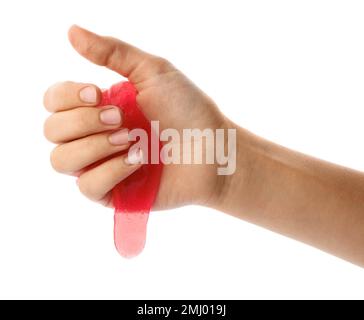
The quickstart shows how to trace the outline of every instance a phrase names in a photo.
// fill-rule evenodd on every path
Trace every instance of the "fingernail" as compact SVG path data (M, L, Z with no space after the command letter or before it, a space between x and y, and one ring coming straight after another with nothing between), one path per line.
M109 136L109 142L114 145L123 145L128 143L128 138L129 134L127 129L123 129L113 133Z
M85 102L88 103L96 103L97 95L96 89L95 88L91 86L88 86L84 88L80 91L80 99Z
M130 151L125 159L126 164L131 165L133 165L138 164L143 162L143 153L141 149L134 149Z
M115 125L120 123L121 121L121 115L119 109L115 107L115 108L106 109L100 113L100 119L104 124L111 125Z

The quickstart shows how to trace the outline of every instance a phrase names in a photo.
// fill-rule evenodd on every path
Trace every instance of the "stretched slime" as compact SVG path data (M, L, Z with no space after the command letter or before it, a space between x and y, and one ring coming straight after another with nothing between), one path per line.
M163 167L161 161L157 164L151 164L150 158L151 152L151 135L157 134L151 130L150 122L143 114L136 102L136 98L137 92L134 86L129 82L122 82L112 86L111 88L103 92L100 106L111 105L117 106L123 111L123 122L122 126L130 130L135 128L144 129L148 134L148 162L128 177L115 186L112 192L112 199L115 210L114 219L114 239L115 245L120 255L129 258L136 256L142 251L145 245L146 238L147 224L150 210L155 200L158 190Z

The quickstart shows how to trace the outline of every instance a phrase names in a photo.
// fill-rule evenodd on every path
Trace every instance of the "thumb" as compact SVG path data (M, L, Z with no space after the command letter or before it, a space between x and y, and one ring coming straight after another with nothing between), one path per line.
M165 60L147 53L129 44L114 38L101 36L91 32L78 26L74 25L70 29L68 33L69 39L75 50L81 55L92 62L98 65L105 66L127 78L135 84L142 81L159 74L169 71L168 69L173 67Z

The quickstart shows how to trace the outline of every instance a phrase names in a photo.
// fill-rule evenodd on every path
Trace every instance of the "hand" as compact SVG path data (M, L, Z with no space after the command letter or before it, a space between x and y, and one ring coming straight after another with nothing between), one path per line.
M44 95L44 106L53 114L46 120L44 131L48 140L58 144L51 154L51 163L55 170L65 174L79 175L78 184L81 192L90 199L112 207L111 191L114 186L138 169L141 165L130 165L117 153L129 147L122 124L123 116L117 107L109 106L98 108L94 107L100 103L101 91L96 85L70 82L63 82L50 87ZM164 59L144 52L128 44L113 38L99 36L74 25L69 32L69 39L76 51L92 62L110 69L129 79L138 91L137 102L148 119L160 121L160 129L175 128L181 133L184 128L215 129L227 126L227 121L218 109L215 103L169 62ZM213 205L220 198L224 183L224 178L216 174L216 165L196 164L171 164L165 166L158 195L153 209L172 208L187 204ZM89 170L83 170L88 166L111 155L116 155L113 158Z
M151 120L159 120L161 129L174 128L180 131L185 128L213 129L233 127L237 129L237 170L232 176L217 176L216 165L165 165L154 209L172 208L186 204L199 204L206 205L312 245L360 265L364 267L364 214L364 174L310 157L288 149L256 136L234 125L221 114L212 100L205 95L168 61L146 53L119 40L99 36L77 27L72 27L69 33L71 43L79 53L94 63L105 66L128 78L138 90L137 101L145 115ZM79 185L81 192L91 199L111 206L110 189L141 166L130 165L117 153L128 148L122 130L122 114L113 106L95 108L100 102L100 89L94 85L66 82L52 87L46 92L44 100L46 108L53 113L45 123L45 134L48 139L59 144L51 154L52 164L57 171L79 175ZM86 172L83 168L111 155L116 156Z

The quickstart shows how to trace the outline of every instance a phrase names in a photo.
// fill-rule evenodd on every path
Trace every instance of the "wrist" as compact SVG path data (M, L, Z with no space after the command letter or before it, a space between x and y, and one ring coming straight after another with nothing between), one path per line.
M252 210L254 205L254 199L258 196L259 188L255 188L262 182L263 176L261 173L265 164L262 155L268 146L266 141L258 137L229 120L226 120L226 128L236 129L236 170L230 175L226 175L218 176L219 184L219 189L216 195L215 200L211 205L212 208L234 215L241 215ZM227 145L226 140L224 145Z

